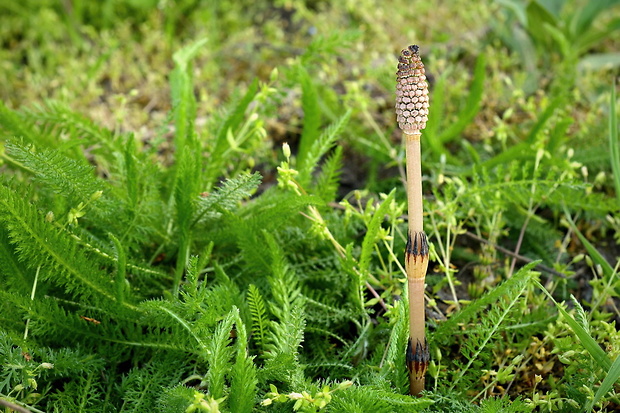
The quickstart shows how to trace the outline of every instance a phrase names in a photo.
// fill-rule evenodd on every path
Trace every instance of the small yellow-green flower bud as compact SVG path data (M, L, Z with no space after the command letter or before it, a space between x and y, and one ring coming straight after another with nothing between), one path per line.
M92 202L93 202L99 199L103 195L103 191L99 190L101 191L97 191L91 195L90 200Z

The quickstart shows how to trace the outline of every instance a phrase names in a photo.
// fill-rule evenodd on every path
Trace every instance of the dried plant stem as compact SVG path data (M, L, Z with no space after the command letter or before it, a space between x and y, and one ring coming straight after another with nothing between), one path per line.
M410 339L407 351L407 362L410 374L410 394L417 395L424 389L425 374L429 363L429 351L425 333L425 303L424 299L425 283L425 277L428 265L428 247L427 238L423 228L423 215L421 169L420 132L418 131L406 135L407 183L408 211L409 218L408 225L408 239L406 251L406 267L408 282Z

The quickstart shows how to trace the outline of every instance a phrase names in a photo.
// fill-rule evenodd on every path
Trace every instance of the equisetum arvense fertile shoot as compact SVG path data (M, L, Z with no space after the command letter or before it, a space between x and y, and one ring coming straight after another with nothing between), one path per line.
M407 180L406 184L408 203L408 236L405 257L408 285L410 336L406 356L410 379L410 393L417 396L424 388L425 375L430 358L428 344L425 334L425 304L424 297L425 277L428 265L429 253L427 238L423 228L422 182L421 171L421 150L420 145L421 131L425 128L428 117L429 104L428 91L424 66L420 58L418 46L412 45L402 51L399 60L397 75L396 98L396 112L398 124L405 136L407 172Z

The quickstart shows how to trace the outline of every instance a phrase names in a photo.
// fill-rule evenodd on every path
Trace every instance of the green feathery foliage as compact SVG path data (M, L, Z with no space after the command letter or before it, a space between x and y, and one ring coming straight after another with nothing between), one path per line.
M337 192L340 180L341 171L343 164L343 151L342 146L337 146L332 153L328 156L323 164L322 164L320 173L317 178L315 188L313 192L325 202L330 202L337 198Z
M360 272L364 273L368 271L370 263L370 256L373 250L379 230L388 209L395 195L395 191L392 191L383 201L374 213L372 218L368 226L368 229L363 243L359 261L359 266Z
M127 412L144 413L151 412L159 399L162 389L173 386L180 381L187 372L179 362L173 358L169 357L157 357L152 360L139 367L132 368L127 374L122 377L122 382L116 385L123 401L120 412Z
M38 104L29 109L24 110L21 114L24 120L30 124L36 125L40 129L38 133L58 139L63 135L69 134L73 137L78 138L83 144L88 146L93 145L95 154L105 154L108 156L122 149L122 141L114 138L112 131L98 125L90 119L73 111L66 105L60 102L54 101L47 101L42 104ZM79 147L74 150L75 155L79 155Z
M254 357L249 355L248 348L248 337L246 328L237 311L235 315L235 328L237 340L235 349L236 351L230 376L230 392L228 398L228 404L232 412L251 412L256 401L258 380L257 375L257 369L254 363Z
M179 384L179 385L169 387L164 389L156 404L157 410L162 413L171 412L182 412L187 411L188 407L193 405L193 402L197 400L200 402L205 399L205 394L196 390Z
M618 131L618 118L616 115L616 85L615 81L611 89L609 109L609 129L608 133L609 139L610 160L616 194L616 200L620 206L620 143L619 141L620 135Z
M32 146L28 147L7 143L6 148L8 156L22 168L33 174L41 184L59 195L58 199L66 201L69 207L75 207L81 203L85 204L105 188L100 180L97 180L93 172L93 167L85 165L77 161L66 157L61 152L50 150L43 150L39 152Z
M242 200L251 196L256 190L261 182L261 176L257 173L251 174L242 174L234 178L228 179L218 188L213 192L200 197L198 201L197 210L195 222L208 224L209 219L219 218L223 213L230 212L237 208Z
M393 325L389 341L389 345L386 350L384 358L382 362L381 374L386 381L391 381L393 385L400 393L404 394L408 391L409 381L408 373L406 367L405 354L409 338L408 323L408 307L405 301L401 300L396 302L393 311L396 320Z
M310 148L319 136L321 123L321 113L319 105L319 98L317 90L308 72L302 64L296 67L302 91L302 106L304 117L303 130L300 139L297 161L300 166L305 164Z
M3 280L6 280L7 285L14 291L18 291L23 294L29 293L32 287L33 280L31 275L19 262L14 247L10 244L10 240L7 229L3 226L0 229L0 275Z
M303 158L299 159L298 168L300 172L299 180L302 186L309 183L313 172L319 163L320 159L335 145L336 140L342 132L348 121L351 115L351 111L346 111L337 121L330 125L319 135L315 137L311 144L306 144L308 150Z
M271 273L268 280L272 293L272 297L269 304L269 311L276 318L270 324L269 333L266 340L265 366L262 374L269 372L277 381L281 381L294 386L301 384L302 376L299 361L299 348L303 340L305 323L304 316L304 301L294 275L287 264L282 251L272 236L264 231L263 235L270 251Z
M452 358L455 367L450 387L451 389L466 388L471 384L461 384L461 380L475 380L475 374L470 376L469 371L480 371L492 363L491 354L487 348L516 316L517 306L534 275L532 269L537 263L533 262L525 266L509 279L463 309L441 325L431 336L430 341L434 343L444 343L456 335L463 336L461 347L462 361L457 358ZM476 325L469 324L471 319L478 320ZM467 327L459 330L459 325L463 325Z
M406 244L403 152L393 131L393 30L374 30L385 22L401 28L412 16L350 8L336 3L315 9L300 1L283 8L258 2L252 5L184 0L159 7L137 1L112 11L107 2L72 2L71 13L59 6L28 1L0 7L0 28L4 37L0 129L0 399L37 412L395 412L493 412L611 410L620 403L615 385L620 374L620 334L612 321L619 284L613 253L618 231L618 149L613 89L609 125L598 125L608 73L592 75L574 60L590 50L609 50L618 21L592 22L614 3L567 8L568 19L558 14L564 0L550 6L534 0L513 9L550 32L552 40L528 30L535 61L544 44L561 44L559 74L543 60L525 66L549 77L532 96L520 88L533 80L517 66L519 58L495 47L498 40L521 42L493 31L482 33L484 54L472 59L467 47L423 49L429 51L429 81L434 84L429 121L423 137L424 195L431 256L426 297L431 359L424 397L410 398L405 358L408 338L403 253ZM473 8L471 23L494 19L514 2L504 1L499 9ZM578 66L581 79L572 91L556 79L575 80ZM587 60L615 62L617 53ZM444 33L420 23L425 34ZM130 26L115 18L131 15ZM201 39L178 47L181 39ZM581 27L592 35L577 38ZM565 48L573 38L579 49ZM569 306L556 304L570 296ZM508 31L518 22L508 19Z
M509 279L505 281L499 286L490 291L481 298L473 302L445 322L440 324L438 328L433 334L433 340L437 340L443 342L447 341L452 334L457 330L457 326L462 323L467 323L478 314L484 311L488 306L500 303L505 298L507 298L506 303L513 307L515 299L519 298L528 284L531 277L533 276L532 269L536 264L536 262L532 262L521 269Z
M437 158L440 155L449 156L452 162L458 165L462 163L461 161L452 157L445 147L445 145L461 135L466 126L473 120L480 109L484 89L485 73L485 58L482 53L477 59L468 96L457 116L457 120L445 126L441 122L445 122L444 109L445 90L447 80L443 77L438 79L436 83L430 100L433 108L430 112L428 121L423 135L424 143Z
M260 352L266 351L266 339L267 331L269 327L270 321L267 317L267 312L265 303L259 290L254 284L250 284L248 288L247 299L252 321L252 333L257 346Z
M229 344L232 335L235 313L231 312L226 317L216 328L210 343L207 358L209 368L206 379L210 394L215 398L220 398L224 395L225 389L225 384L224 377L228 374L231 367L230 361L232 357L233 349ZM238 310L235 312L238 314Z
M115 295L104 273L93 262L91 257L80 250L76 241L63 229L46 220L33 205L25 201L22 194L18 194L15 190L3 185L0 189L0 220L8 231L11 242L17 246L17 252L20 260L28 263L29 268L34 269L41 266L42 272L42 280L48 280L61 287L73 297L79 297L85 300L92 300L96 303L103 301L115 301ZM127 308L134 308L130 303L124 303Z

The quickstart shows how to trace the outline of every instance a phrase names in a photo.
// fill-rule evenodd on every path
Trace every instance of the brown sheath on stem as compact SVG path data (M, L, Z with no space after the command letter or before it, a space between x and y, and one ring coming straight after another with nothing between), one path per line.
M418 46L412 45L402 51L400 56L397 75L396 106L396 113L399 126L404 132L406 141L407 181L406 185L408 202L408 238L406 250L406 269L408 281L410 336L406 356L410 379L410 393L417 396L424 388L425 375L430 358L428 345L425 335L425 303L424 299L425 279L429 259L427 238L423 228L422 184L421 173L421 151L420 146L421 130L425 127L428 114L428 87L426 80L424 67L420 59Z

